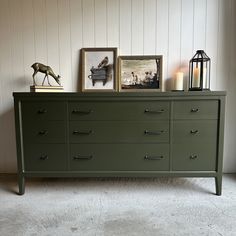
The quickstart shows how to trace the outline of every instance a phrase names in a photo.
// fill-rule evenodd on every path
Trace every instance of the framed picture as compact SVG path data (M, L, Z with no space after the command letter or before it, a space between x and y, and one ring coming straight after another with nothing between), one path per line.
M82 70L82 84L81 89L82 87L82 92L87 92L104 91L102 92L116 91L116 84L117 86L116 78L117 52L117 48L81 48Z
M132 91L162 91L162 71L163 57L160 55L156 56L119 56L119 91L131 92Z

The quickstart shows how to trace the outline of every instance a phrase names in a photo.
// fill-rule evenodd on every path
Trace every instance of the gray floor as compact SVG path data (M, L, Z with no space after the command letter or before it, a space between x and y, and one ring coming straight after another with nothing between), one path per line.
M22 197L15 194L17 188L15 176L0 176L0 236L52 235L57 236L71 235L88 236L140 236L189 235L193 236L208 235L213 236L222 235L227 236L236 235L236 175L224 175L223 182L223 196L215 196L214 179L161 178L157 179L37 179L26 180L26 193Z

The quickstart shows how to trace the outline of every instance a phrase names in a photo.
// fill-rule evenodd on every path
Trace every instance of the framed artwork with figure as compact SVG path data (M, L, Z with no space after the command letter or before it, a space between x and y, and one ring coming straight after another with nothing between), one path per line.
M81 84L82 92L111 92L116 91L117 84L116 80L117 48L82 48L81 51L82 68L81 79Z

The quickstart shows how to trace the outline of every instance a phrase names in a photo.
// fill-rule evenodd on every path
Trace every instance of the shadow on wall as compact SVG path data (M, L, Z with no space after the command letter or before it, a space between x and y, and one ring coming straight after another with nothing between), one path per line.
M166 78L164 81L163 87L165 88L165 91L171 91L172 89L172 78Z
M78 53L79 57L78 60L79 64L78 69L76 75L77 73L77 87L76 85L77 91L81 91L82 89L82 51L81 49Z
M16 151L15 132L14 109L12 106L10 109L1 114L0 115L0 131L1 129L0 136L0 173L15 173L17 168L16 159Z
M227 91L225 113L225 130L224 153L224 159L223 168L224 172L229 173L236 173L236 161L235 157L236 149L235 143L236 133L235 118L236 120L236 108L235 104L236 96L235 89L236 91L235 74L235 61L236 45L235 47L236 32L235 23L236 21L235 10L230 14L229 13L233 8L236 9L236 1L232 1L232 3L222 1L221 6L221 18L219 28L220 33L221 31L221 37L219 37L218 46L219 48L217 66L217 77L215 81L215 85L216 89L225 90Z

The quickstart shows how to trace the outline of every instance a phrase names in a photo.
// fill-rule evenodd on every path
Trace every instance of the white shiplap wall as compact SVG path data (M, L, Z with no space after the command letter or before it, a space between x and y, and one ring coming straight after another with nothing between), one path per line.
M185 72L185 79L187 80L187 66L189 60L197 49L204 49L212 60L211 80L212 90L227 90L228 94L227 98L224 160L224 172L236 172L236 127L235 123L236 117L235 96L236 84L235 77L236 71L235 67L236 41L236 0L230 0L0 0L0 172L16 172L16 158L12 91L29 91L32 72L31 64L37 61L50 65L54 70L64 78L64 86L67 91L78 91L79 72L79 50L83 47L118 47L121 55L147 55L159 54L164 56L164 69L165 87L168 91L171 87L171 79L178 68L182 68Z

